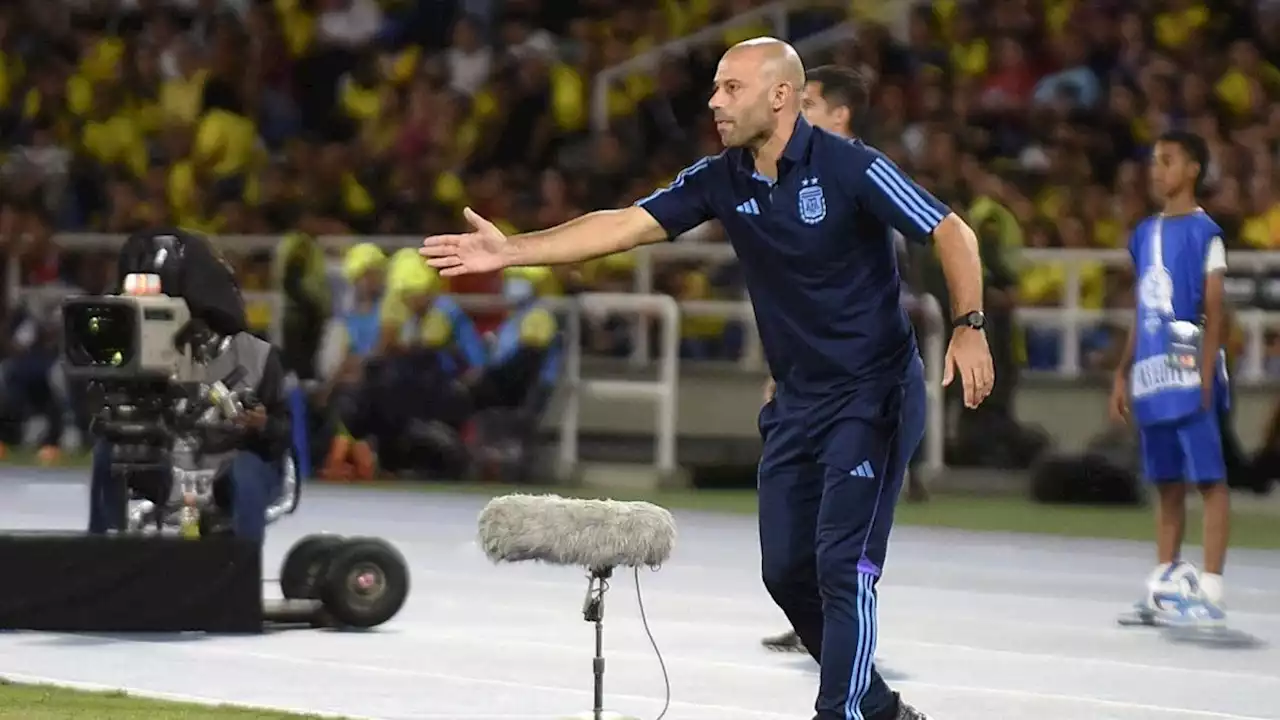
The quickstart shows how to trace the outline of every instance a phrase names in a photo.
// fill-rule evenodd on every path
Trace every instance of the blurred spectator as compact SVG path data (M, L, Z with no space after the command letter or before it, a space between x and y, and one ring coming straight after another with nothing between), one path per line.
M586 211L629 204L671 178L694 157L720 151L704 102L722 45L774 30L765 19L612 77L596 99L599 72L765 2L761 0L670 0L651 7L610 0L455 0L186 0L62 4L17 0L0 5L0 242L22 258L28 282L56 278L73 285L72 264L35 238L58 231L123 232L170 222L214 233L284 235L273 277L261 257L236 261L253 288L287 280L284 319L291 367L307 375L333 304L324 266L334 264L305 237L374 233L418 236L462 228L461 210L468 204L509 232L547 226ZM1224 228L1229 247L1280 248L1280 68L1280 16L1273 4L1238 0L1125 3L1070 0L904 3L862 1L796 6L787 23L797 36L848 20L858 36L806 54L808 64L835 62L858 68L875 82L871 109L855 123L862 134L980 228L993 282L992 313L1059 305L1069 294L1063 264L1026 260L1023 251L1042 248L1123 248L1133 224L1151 211L1144 162L1151 138L1176 125L1204 135L1212 150L1204 205ZM732 271L681 263L656 267L654 287L687 299L738 299L741 291ZM1007 362L1052 371L1064 357L1060 328L1031 322L1019 331L1008 321ZM635 288L632 258L553 269L547 292ZM737 323L689 315L681 350L692 358L729 359L741 350ZM1081 306L1092 311L1127 308L1128 277L1089 262L1079 268ZM1115 324L1101 321L1080 329L1083 367L1100 370L1117 355ZM631 351L630 319L593 318L585 339L592 349L621 355ZM438 292L498 294L503 280L497 274L446 284ZM1280 273L1234 278L1264 301ZM908 271L926 290L943 293L924 258ZM499 328L503 313L474 316L479 333ZM709 223L689 241L722 243L721 232ZM274 318L260 303L254 315L259 331Z
M511 308L497 329L483 368L466 379L472 414L473 444L479 451L475 453L476 475L502 481L528 481L533 474L525 452L533 440L543 413L549 402L560 372L559 324L552 309L540 301L552 280L549 268L511 268L504 273L503 293Z
M333 305L325 270L326 260L324 254L315 239L322 231L324 222L310 206L301 212L297 231L286 235L277 253L276 278L284 296L282 358L285 369L304 380L316 378L315 363Z
M320 472L321 476L331 480L372 479L375 469L372 450L367 441L354 438L341 420L342 409L354 407L358 401L352 396L360 391L366 363L377 356L381 339L380 310L386 294L387 257L373 244L362 243L351 248L343 258L342 273L350 288L339 312L339 323L333 326L320 353L321 377L326 381L314 400L325 420L312 434L313 446L322 448L326 458Z

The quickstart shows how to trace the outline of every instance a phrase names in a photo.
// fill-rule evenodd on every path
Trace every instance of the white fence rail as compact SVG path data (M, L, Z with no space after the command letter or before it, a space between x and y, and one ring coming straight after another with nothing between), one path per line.
M566 330L566 352L563 383L567 398L560 424L559 470L563 478L571 475L577 467L580 404L585 397L608 400L650 400L655 404L654 465L663 476L671 476L677 469L676 445L677 435L677 394L679 377L680 307L670 295L615 293L582 293L569 302L570 317ZM662 336L658 376L655 381L584 379L581 372L582 346L580 317L583 313L596 314L626 313L659 318Z
M948 415L946 405L945 390L942 384L949 325L938 301L933 295L923 295L921 308L925 315L925 331L921 349L925 365L927 392L926 430L921 461L925 473L924 484L945 470L944 449L949 432L947 425Z
M1133 321L1133 311L1088 309L1082 307L1082 280L1085 267L1100 264L1108 268L1126 268L1132 263L1127 250L1111 249L1025 249L1020 252L1019 265L1056 264L1062 267L1064 275L1063 291L1060 305L1048 307L1024 307L1018 309L1017 316L1022 327L1058 328L1061 332L1061 356L1057 374L1075 378L1081 374L1080 343L1083 331L1103 323L1127 326ZM1266 379L1266 339L1268 331L1280 328L1280 311L1244 308L1235 310L1234 317L1244 334L1245 350L1235 374L1236 379L1244 383L1257 383ZM1233 273L1263 272L1280 269L1280 251L1236 251L1228 254L1229 271Z
M1079 340L1083 330L1104 322L1126 324L1132 320L1132 310L1091 310L1080 307L1082 269L1091 262L1119 268L1129 264L1128 254L1121 250L1050 250L1026 249L1019 260L1022 264L1061 263L1066 277L1061 307L1020 308L1017 315L1023 327L1048 327L1062 330L1063 363L1059 373L1069 376L1079 375ZM941 469L946 417L940 383L947 328L942 309L932 297L926 296L923 306L929 328L921 342L930 378L929 429L924 461L929 470ZM639 303L653 303L644 297L653 295L655 267L664 262L693 261L716 264L737 262L731 247L725 244L688 242L648 246L635 251L634 292ZM1236 312L1236 318L1246 336L1246 349L1235 376L1245 384L1265 379L1266 331L1280 327L1280 311L1243 309ZM752 307L744 300L673 301L679 316L716 316L742 320L748 338L755 339ZM331 237L320 238L321 246L335 254L357 242L373 242L389 251L419 245L417 237ZM1280 252L1234 252L1228 257L1232 272L1280 269ZM214 240L227 254L273 252L280 240L275 237L220 237ZM120 247L123 237L98 235L62 235L54 240L69 250L107 250ZM634 323L637 341L633 363L646 365L652 362L649 350L649 322ZM462 295L457 298L467 309L494 309L506 306L501 296ZM9 300L41 288L22 288L17 263L9 263ZM277 334L283 302L279 291L246 297L270 302L276 310L272 319ZM749 343L742 367L755 371L764 371L756 341ZM601 312L636 314L634 307L602 299L590 305ZM670 363L669 352L677 351L678 342L663 342L661 363ZM665 317L661 325L665 333L678 332L678 326ZM660 414L658 422L661 436L664 425ZM659 462L667 451L659 450ZM577 306L572 299L563 303Z
M561 461L571 464L577 460L577 407L581 396L633 396L638 392L657 399L656 462L660 468L675 462L675 389L678 375L679 321L682 316L712 316L737 318L754 331L752 308L747 301L676 301L671 297L652 293L653 268L656 263L674 260L734 261L732 249L725 245L702 245L690 243L646 247L636 252L635 294L586 293L575 298L558 299L553 302L572 313L586 312L640 315L659 318L663 335L658 382L640 389L581 378L581 346L578 322L570 322L569 350L566 354L568 382L573 394L562 430ZM923 461L926 471L942 470L946 418L941 381L947 327L941 307L932 296L925 296L922 305L928 323L922 345L929 377L928 433ZM389 251L418 245L418 237L321 237L320 244L329 251L340 251L357 242L373 242ZM97 251L117 249L124 240L123 236L95 235L60 235L54 241L71 251ZM268 252L277 248L279 237L215 237L214 242L227 254ZM498 295L457 295L456 300L468 310L502 309L508 303ZM41 287L22 287L16 263L9 263L8 296L12 302L26 294L41 291ZM268 301L275 309L272 320L277 335L283 308L282 293L276 292L246 294L246 299ZM638 322L635 326L645 328L647 338L648 322Z
M1081 307L1082 271L1087 265L1097 263L1116 268L1129 265L1129 254L1123 250L1101 250L1023 249L1019 261L1023 266L1042 263L1061 264L1066 278L1060 306L1021 308L1016 313L1022 327L1057 327L1062 333L1060 374L1073 378L1082 372L1079 351L1082 332L1102 322L1128 323L1130 314L1123 312L1090 310ZM643 295L654 292L656 266L665 262L694 261L717 265L737 262L732 247L723 243L678 242L643 247L636 250L632 291ZM1266 331L1280 327L1280 311L1245 309L1235 314L1245 334L1246 350L1236 378L1245 382L1256 382L1265 378ZM739 300L688 301L680 303L682 315L727 317L744 321L745 346L740 366L749 371L764 371L751 308L744 298ZM406 247L416 247L421 239L413 236L327 236L319 239L320 245L335 256L357 242L373 242L389 252ZM1280 251L1241 251L1228 254L1231 272L1280 270ZM272 252L281 240L273 236L216 237L215 243L228 254ZM54 241L68 250L113 250L125 240L122 236L82 234L57 236ZM648 323L635 323L632 362L640 366L650 362ZM8 301L12 302L22 293L18 263L8 263ZM279 295L258 296L280 308Z
M567 329L565 383L571 393L561 425L561 468L570 467L576 462L579 402L582 396L607 397L653 397L658 399L655 459L661 469L668 452L674 453L674 444L664 446L661 433L671 432L673 443L675 430L675 390L678 373L679 321L682 316L738 317L752 323L752 310L749 303L738 301L675 301L671 296L642 293L584 293L572 298L556 298L548 301L554 308L569 313ZM581 379L582 353L580 319L583 312L601 314L627 314L660 319L661 342L657 382L636 383ZM948 323L936 298L924 294L921 303L925 324L921 348L927 375L927 397L926 436L921 468L931 477L944 470L944 445L948 434L945 396L942 381ZM508 302L499 295L458 295L454 298L464 309L485 311L505 308Z

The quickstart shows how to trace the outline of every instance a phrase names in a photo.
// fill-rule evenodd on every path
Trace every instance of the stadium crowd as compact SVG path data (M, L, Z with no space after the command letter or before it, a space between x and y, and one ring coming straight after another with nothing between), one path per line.
M736 27L720 39L615 82L607 94L608 130L591 131L592 81L601 69L764 3L759 0L666 0L649 6L614 0L84 0L59 4L24 0L0 5L0 238L24 285L62 284L95 292L109 286L111 264L103 254L62 252L49 240L56 232L124 232L170 223L215 234L280 236L275 252L228 253L248 290L283 286L287 299L283 324L290 367L304 377L328 375L332 392L354 371L341 353L322 352L327 319L361 317L379 295L427 298L504 289L500 277L445 284L364 247L327 259L313 238L322 235L386 234L418 236L459 228L466 204L510 230L546 227L584 211L630 203L670 179L693 158L720 150L705 104L715 61L725 45L774 30L766 23ZM1062 264L1024 262L1021 248L1123 248L1132 223L1150 211L1143 157L1152 138L1171 126L1189 127L1208 139L1212 152L1206 207L1225 228L1229 247L1266 249L1280 245L1280 192L1274 160L1280 137L1280 4L1258 0L1003 0L906 2L796 2L788 22L792 39L848 22L858 37L807 53L808 64L835 62L859 68L873 83L873 102L856 129L968 219L981 235L994 326L998 376L1058 367L1063 339L1056 328L1015 328L1014 308L1060 304L1067 274ZM57 344L45 309L31 303L7 308L6 415L12 426L34 411L48 414L52 430L38 443L51 448L61 426L42 382ZM632 266L626 257L527 273L519 279L539 295L631 287ZM655 287L683 299L741 299L733 266L681 263L660 266ZM455 348L465 368L485 365L470 347L502 318L470 316L449 305L406 342ZM689 317L683 326L685 356L730 358L741 350L742 329L722 319ZM1089 262L1081 270L1085 308L1122 308L1131 302L1128 272ZM1120 331L1105 322L1083 332L1081 357L1088 369L1105 369L1114 358ZM947 299L940 269L926 247L916 251L905 273L914 290ZM610 320L587 334L592 351L628 353L626 326ZM1269 302L1267 278L1244 278L1236 286L1248 301ZM379 340L344 319L352 343L374 354ZM263 330L273 321L269 305L254 304L250 320ZM1280 372L1280 339L1272 338L1269 366ZM723 241L714 225L697 233L701 242ZM341 263L343 284L331 283L325 267Z

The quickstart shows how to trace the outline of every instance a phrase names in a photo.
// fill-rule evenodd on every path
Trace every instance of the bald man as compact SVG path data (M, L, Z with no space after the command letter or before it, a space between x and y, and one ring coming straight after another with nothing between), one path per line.
M773 38L757 38L732 47L720 60L709 104L726 151L687 166L672 183L628 208L594 212L548 230L506 237L491 223L466 209L474 232L425 238L421 253L446 276L494 271L504 267L576 262L674 238L711 219L719 219L741 262L764 351L778 390L762 410L759 422L764 443L759 473L759 525L765 586L821 666L815 720L927 720L887 687L875 668L877 585L906 464L923 435L925 407L924 367L901 301L893 229L918 242L933 237L947 276L956 317L944 378L961 377L967 405L975 408L989 393L995 378L982 326L982 271L973 230L874 149L813 127L800 113L805 71L793 47Z

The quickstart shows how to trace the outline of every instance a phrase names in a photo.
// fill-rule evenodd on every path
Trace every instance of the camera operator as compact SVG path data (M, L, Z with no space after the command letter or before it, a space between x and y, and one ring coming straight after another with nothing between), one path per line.
M280 493L283 476L282 463L291 445L291 424L285 389L285 374L279 350L249 332L243 300L231 269L203 236L167 229L133 235L121 250L117 293L124 291L123 280L132 273L159 274L163 294L186 299L192 318L191 344L206 358L219 358L230 354L244 374L237 388L251 388L251 397L217 448L204 447L200 456L202 466L218 468L212 494L218 517L227 521L225 528L214 527L214 531L227 530L238 537L261 543L265 533L267 509ZM92 456L89 532L106 533L125 513L126 496L112 470L117 447L104 439L96 442Z

